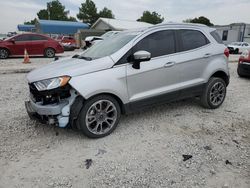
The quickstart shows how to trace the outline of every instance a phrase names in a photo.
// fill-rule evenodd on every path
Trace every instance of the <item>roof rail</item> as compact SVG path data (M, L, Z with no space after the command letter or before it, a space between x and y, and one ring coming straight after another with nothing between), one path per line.
M187 26L198 27L196 26L203 27L208 27L208 26L203 24L189 23L182 23L170 22L166 22L168 23L163 23L157 24L153 26L149 27L150 28L160 27L163 26Z

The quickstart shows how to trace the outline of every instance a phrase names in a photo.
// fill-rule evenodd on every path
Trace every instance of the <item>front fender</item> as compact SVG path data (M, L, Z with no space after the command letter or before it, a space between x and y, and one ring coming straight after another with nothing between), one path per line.
M128 95L126 81L126 66L120 66L118 67L112 68L83 75L74 77L72 77L69 83L74 89L78 91L81 96L86 100L96 95L105 93L109 93L114 95L121 99L122 103L124 104L128 103Z

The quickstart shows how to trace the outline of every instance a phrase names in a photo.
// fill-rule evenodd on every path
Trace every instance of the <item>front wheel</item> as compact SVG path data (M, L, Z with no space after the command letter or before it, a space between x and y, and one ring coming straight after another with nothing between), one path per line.
M45 49L45 56L49 58L51 58L55 57L55 50L52 48L49 48Z
M214 77L213 77L209 79L209 80L205 87L205 88L201 97L201 102L202 104L205 108L214 109L218 108L224 101L226 96L226 84L224 80L220 78Z
M108 95L99 95L85 102L83 107L80 113L78 118L78 122L77 122L80 128L84 135L91 138L100 138L109 135L116 127L119 121L121 113L121 110L119 105L117 101L112 97Z
M8 50L3 48L1 49L0 50L0 59L4 59L8 58L9 54Z

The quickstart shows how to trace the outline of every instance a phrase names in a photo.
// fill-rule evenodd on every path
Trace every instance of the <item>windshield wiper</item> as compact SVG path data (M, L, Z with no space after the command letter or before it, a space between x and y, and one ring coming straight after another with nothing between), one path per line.
M77 54L76 53L73 57L72 55L72 58L84 59L85 60L91 61L93 59L90 57L81 56Z
M76 58L83 59L89 61L93 60L92 59L91 57L80 56Z
M75 54L75 55L71 57L73 58L77 58L81 55Z

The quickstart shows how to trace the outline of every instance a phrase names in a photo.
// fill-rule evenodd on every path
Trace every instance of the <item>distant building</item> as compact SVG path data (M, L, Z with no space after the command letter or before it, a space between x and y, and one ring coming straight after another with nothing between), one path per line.
M234 42L249 42L250 44L250 24L240 23L234 23L229 25L215 26L215 29L216 27L218 33L221 37L221 38L225 44L228 44Z
M38 21L36 24L36 32L46 34L55 34L70 35L74 35L80 29L89 29L89 25L81 22L64 21L50 20L38 20Z
M34 32L36 30L35 25L28 25L20 24L17 26L18 30L18 31L29 32Z
M140 28L152 26L153 25L145 22L132 21L124 20L114 19L104 18L100 18L92 25L91 29L98 30L102 30L106 31L113 30L119 31L131 29L135 29Z

